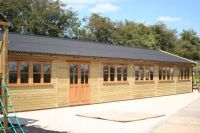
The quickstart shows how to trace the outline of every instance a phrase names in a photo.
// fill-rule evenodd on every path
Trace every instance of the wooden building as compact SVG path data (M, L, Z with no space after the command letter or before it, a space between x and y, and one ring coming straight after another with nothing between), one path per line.
M195 62L186 59L166 52L135 47L128 47L105 44L83 41L71 40L54 38L37 36L25 35L10 33L9 36L8 59L8 84L15 109L18 111L35 110L39 109L63 107L68 106L77 105L98 103L114 101L134 99L169 95L192 92L192 66Z

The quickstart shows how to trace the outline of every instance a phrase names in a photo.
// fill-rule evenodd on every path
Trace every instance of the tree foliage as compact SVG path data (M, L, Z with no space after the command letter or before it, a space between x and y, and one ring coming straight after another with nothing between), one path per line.
M83 21L80 20L77 13L60 2L60 0L0 0L0 10L7 18L11 23L8 31L15 32L19 32L25 34L47 35L48 36L61 37L93 41L112 44L121 45L137 46L138 47L154 49L158 49L170 52L190 59L196 60L200 60L200 38L194 30L183 30L178 36L176 30L169 29L166 25L161 23L157 23L152 25L148 25L141 23L137 23L133 21L125 20L116 22L111 20L109 17L102 16L101 14L92 14L88 17L83 19Z
M0 0L0 10L7 18L11 23L11 26L9 27L9 31L14 32L19 32L25 34L31 34L46 35L50 36L63 37L65 32L65 36L72 38L77 35L78 29L80 26L80 21L78 20L77 13L69 9L64 10L64 5L57 0L58 1L52 0Z
M175 51L176 51L175 53L181 56L194 60L200 60L200 39L197 35L193 30L183 30L181 34L180 32L180 36L181 38L177 40Z
M98 14L90 14L92 15L88 18L85 18L84 22L87 24L83 27L82 32L83 30L82 34L84 34L81 39L85 40L89 40L94 41L106 43L112 43L112 34L115 28L114 29L114 24L108 17L104 17Z

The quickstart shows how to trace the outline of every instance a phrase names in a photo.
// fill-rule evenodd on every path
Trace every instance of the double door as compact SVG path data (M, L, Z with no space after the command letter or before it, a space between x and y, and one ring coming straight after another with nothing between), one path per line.
M90 94L89 81L89 64L87 63L70 63L70 79L69 96L69 104L71 105L75 105L88 104L90 101Z

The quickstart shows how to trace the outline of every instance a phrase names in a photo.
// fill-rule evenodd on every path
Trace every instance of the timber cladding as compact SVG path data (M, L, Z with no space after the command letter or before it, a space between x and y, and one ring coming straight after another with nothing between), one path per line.
M186 80L178 80L178 75L177 71L180 66L185 66L185 64L178 64L174 63L169 66L174 68L173 80L167 81L159 81L159 66L165 66L169 63L155 62L150 62L116 59L85 57L63 56L56 56L49 55L9 53L9 61L49 62L51 63L51 84L41 84L33 85L35 84L21 85L9 85L11 97L16 111L21 111L42 109L51 108L63 107L73 105L75 105L70 103L70 92L71 94L70 87L71 83L78 82L84 80L83 82L88 85L88 90L80 92L81 89L73 94L76 96L80 96L89 97L89 101L83 102L85 104L99 103L106 102L124 100L151 97L169 95L192 92L192 75ZM117 82L104 82L103 71L103 64L108 64L123 65L127 66L127 78L125 81ZM150 65L154 67L153 80L149 81L140 82L135 80L135 66L139 64L148 66ZM82 69L82 65L77 65L77 74L76 73L75 68L70 68L70 64L76 65L77 64L89 64L88 72L89 70L88 80L87 84L87 77L83 78ZM191 69L191 64L186 65ZM79 87L83 87L81 83ZM79 93L85 93L83 95ZM80 98L79 100L85 100ZM115 81L117 80L115 76Z

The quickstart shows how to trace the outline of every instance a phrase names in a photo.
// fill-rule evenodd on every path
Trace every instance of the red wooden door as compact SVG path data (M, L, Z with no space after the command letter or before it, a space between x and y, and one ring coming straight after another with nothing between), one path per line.
M71 63L70 66L70 79L69 96L69 105L73 105L88 104L90 101L90 90L88 82L89 78L89 64L83 63Z

